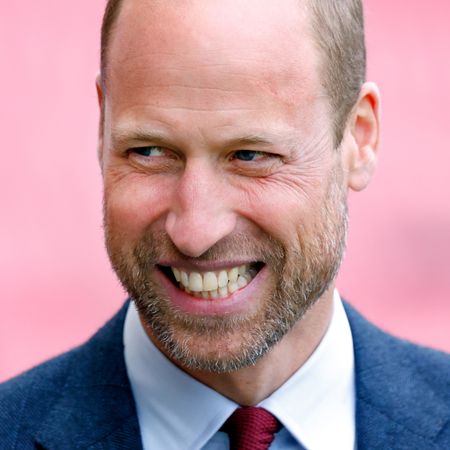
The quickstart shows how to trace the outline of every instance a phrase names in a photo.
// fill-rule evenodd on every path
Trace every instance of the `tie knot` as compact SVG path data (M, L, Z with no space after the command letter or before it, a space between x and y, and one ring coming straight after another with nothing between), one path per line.
M229 418L224 425L222 429L228 433L230 440L230 450L267 450L273 440L275 434L280 428L280 424L276 418L268 411L259 407L241 407L236 410Z

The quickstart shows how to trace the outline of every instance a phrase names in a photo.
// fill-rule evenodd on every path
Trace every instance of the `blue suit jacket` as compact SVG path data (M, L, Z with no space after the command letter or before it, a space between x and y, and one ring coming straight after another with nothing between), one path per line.
M126 306L85 344L18 377L0 385L0 449L11 450L44 449L48 450L71 449L141 449L140 435L134 402L124 363L122 335ZM356 417L358 449L450 450L450 356L442 353L416 346L387 335L369 323L348 305L345 305L353 335L355 349L357 405Z

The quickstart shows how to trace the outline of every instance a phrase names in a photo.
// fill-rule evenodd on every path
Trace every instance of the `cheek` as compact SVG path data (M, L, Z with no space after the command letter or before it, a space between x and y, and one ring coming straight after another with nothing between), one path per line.
M291 243L295 237L300 235L304 236L313 233L317 222L325 193L321 184L291 182L285 178L277 180L258 181L245 189L244 201L240 205L238 213L254 223L265 232L283 243Z
M116 233L126 237L139 239L147 228L162 219L166 213L169 205L172 191L171 184L168 180L159 180L154 177L149 177L144 175L134 174L118 180L114 177L105 177L105 217L108 227Z

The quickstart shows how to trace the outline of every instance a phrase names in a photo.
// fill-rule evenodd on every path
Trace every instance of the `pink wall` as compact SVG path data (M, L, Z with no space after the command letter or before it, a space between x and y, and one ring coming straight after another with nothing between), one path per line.
M0 77L0 116L2 159L0 181L1 218L0 223L0 381L84 340L119 307L124 296L109 267L103 248L101 225L101 181L96 159L96 129L97 115L94 80L97 71L98 31L104 1L25 0L4 3L0 17L0 51L2 66ZM392 332L438 348L450 350L450 175L449 114L450 94L450 4L445 0L431 0L427 2L395 2L384 0L367 0L366 7L370 78L378 82L383 95L383 143L377 176L368 190L351 196L351 224L349 248L339 282L341 292L371 319Z

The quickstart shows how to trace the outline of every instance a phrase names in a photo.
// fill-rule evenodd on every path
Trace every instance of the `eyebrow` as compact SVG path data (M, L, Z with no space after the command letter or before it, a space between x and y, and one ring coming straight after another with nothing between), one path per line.
M150 130L137 127L136 129L130 130L116 128L112 130L112 141L114 146L118 146L127 144L128 145L135 143L150 142L155 145L166 146L169 144L170 140L164 134ZM253 134L250 134L239 137L228 139L222 142L221 146L228 147L243 147L253 145L261 145L266 146L273 145L273 142L267 138Z
M241 137L232 139L228 141L227 142L226 146L233 147L245 146L252 145L262 145L264 146L273 145L273 142L261 136L253 135L249 135Z
M163 134L137 127L132 130L129 130L117 128L113 128L111 133L113 145L116 146L141 142L151 142L154 144L164 146L162 145L167 145L168 140Z

